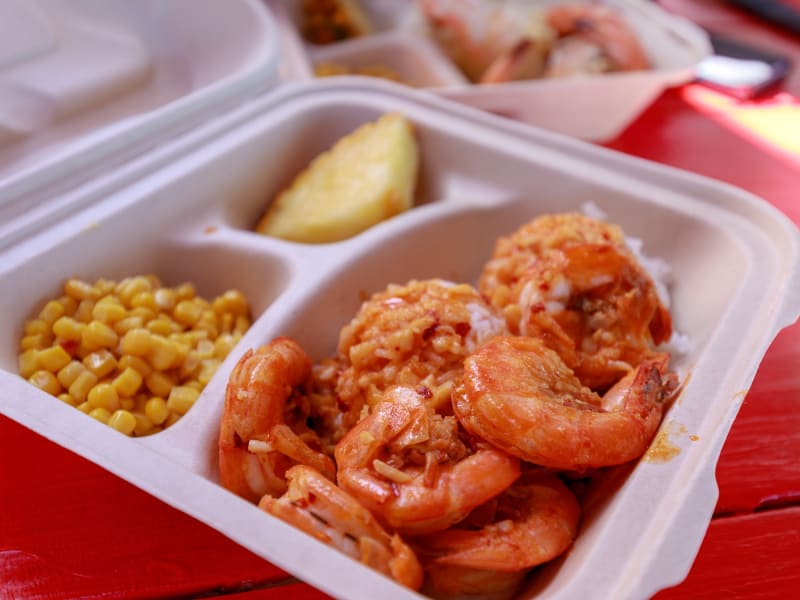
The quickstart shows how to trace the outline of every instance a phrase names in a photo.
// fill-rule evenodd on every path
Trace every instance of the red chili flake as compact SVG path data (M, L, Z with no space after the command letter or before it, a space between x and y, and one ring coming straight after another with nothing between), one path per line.
M424 329L422 333L422 338L427 341L429 339L433 336L436 330L439 326L439 323L434 323L425 329Z
M419 396L423 398L428 399L432 398L433 394L431 390L426 386L425 387L424 385L417 388L416 391Z
M471 330L471 325L467 322L460 322L455 325L454 328L457 334L463 337L467 335Z

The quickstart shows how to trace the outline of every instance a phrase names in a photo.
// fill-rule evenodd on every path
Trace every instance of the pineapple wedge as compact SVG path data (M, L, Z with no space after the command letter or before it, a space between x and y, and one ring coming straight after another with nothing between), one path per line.
M365 124L337 141L332 148L316 157L270 205L256 227L256 232L298 242L319 243L341 241L410 208L413 204L419 161L419 153L411 124L400 113L388 113L376 120Z

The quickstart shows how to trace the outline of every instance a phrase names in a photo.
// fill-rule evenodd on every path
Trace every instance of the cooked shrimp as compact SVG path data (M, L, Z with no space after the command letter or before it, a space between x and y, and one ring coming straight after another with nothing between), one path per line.
M333 480L336 469L331 458L319 450L320 445L316 434L304 425L308 410L297 407L303 402L303 396L296 390L310 379L311 361L297 343L288 338L278 338L254 351L250 349L242 356L232 371L227 387L219 438L219 461L221 482L224 487L256 503L264 494L279 495L287 489L283 472L296 463L312 466Z
M504 491L520 474L519 460L483 443L463 439L454 418L436 415L413 388L397 386L386 391L385 400L374 407L372 413L357 424L337 445L335 455L338 468L337 478L340 487L351 494L379 518L399 533L420 534L443 530L461 520L476 507Z
M676 376L667 372L668 355L646 360L624 377L602 397L583 386L562 360L538 338L502 337L490 341L465 361L464 376L452 395L456 416L466 429L511 454L538 465L566 470L577 470L621 464L636 459L644 453L652 439L661 420L666 397L676 386Z
M546 55L555 36L554 31L545 23L544 14L518 2L489 3L484 0L419 0L420 8L429 25L432 35L446 53L467 76L471 81L483 83L499 82L538 77L543 75Z
M423 572L415 553L398 535L391 535L382 528L370 512L352 497L314 469L304 465L297 465L287 470L288 489L284 495L277 499L265 494L259 503L259 508L298 528L322 542L336 548L349 556L415 590L422 584Z
M419 281L413 280L405 285L391 285L364 302L351 322L341 330L337 356L345 367L338 378L336 390L339 401L351 411L375 404L381 400L384 391L393 385L414 386L427 396L428 405L450 413L450 392L461 371L463 359L492 336L507 333L505 321L472 286L434 279Z
M557 77L585 73L599 73L645 69L649 67L649 61L635 33L613 8L599 4L589 3L553 6L547 13L547 23L558 32L559 38L554 44L548 58L544 76Z
M620 228L580 215L558 215L537 219L497 245L494 257L484 270L480 286L493 303L504 310L510 330L525 336L538 337L554 350L585 385L596 390L607 389L642 361L657 354L656 347L670 338L672 331L670 315L659 297L655 283L625 244Z
M491 502L492 519L479 528L464 528L459 525L446 531L414 539L413 545L423 560L434 590L448 594L465 593L513 592L526 570L554 559L571 546L577 534L580 512L578 501L568 487L555 475L530 476L526 474L495 500Z

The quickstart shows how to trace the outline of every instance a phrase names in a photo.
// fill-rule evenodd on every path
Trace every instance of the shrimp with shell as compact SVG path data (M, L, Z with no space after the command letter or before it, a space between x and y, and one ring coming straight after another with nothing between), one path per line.
M577 471L622 464L640 457L650 444L661 421L666 401L677 386L677 377L668 371L668 355L647 359L626 375L601 397L583 385L562 360L539 339L522 337L499 337L490 341L465 361L463 378L453 393L454 411L460 422L468 431L513 455L537 465L563 470Z
M501 493L520 476L520 460L488 444L465 436L454 418L436 414L415 388L396 386L387 390L382 401L341 440L335 450L338 485L354 497L393 530L403 534L422 534L441 531L462 520L475 508Z
M478 287L505 316L510 330L524 336L537 337L554 350L585 385L596 390L606 390L642 361L659 354L657 347L672 336L671 316L660 297L655 283L626 244L620 227L582 215L572 213L539 217L498 242L493 256L482 273Z
M322 451L319 436L306 425L309 412L302 388L311 378L311 360L295 341L288 338L277 338L270 343L255 350L248 350L234 366L227 386L218 442L218 452L221 484L226 488L255 503L266 494L278 496L286 490L285 472L296 463L312 466L329 478L335 479L335 466L332 459Z
M345 554L415 590L421 586L423 579L423 570L413 550L396 534L389 534L376 520L373 515L356 500L314 469L304 465L296 465L285 471L289 489L279 499L265 494L259 503L260 509L296 527L318 540L339 550Z
M529 569L554 559L571 546L577 534L580 517L580 506L573 492L555 475L528 471L498 497L478 509L482 513L477 523L461 523L443 532L414 538L412 543L424 565L428 576L428 586L435 596L490 594L493 598L511 596Z

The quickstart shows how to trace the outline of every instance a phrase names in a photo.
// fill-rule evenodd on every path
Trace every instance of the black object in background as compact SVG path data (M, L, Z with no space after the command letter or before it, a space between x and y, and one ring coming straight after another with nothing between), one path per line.
M748 12L764 21L785 29L796 34L800 34L800 11L792 6L779 0L728 0L729 3Z
M697 81L741 99L753 98L767 91L784 78L793 66L787 57L757 48L718 34L709 33L714 54L701 61L696 70Z

